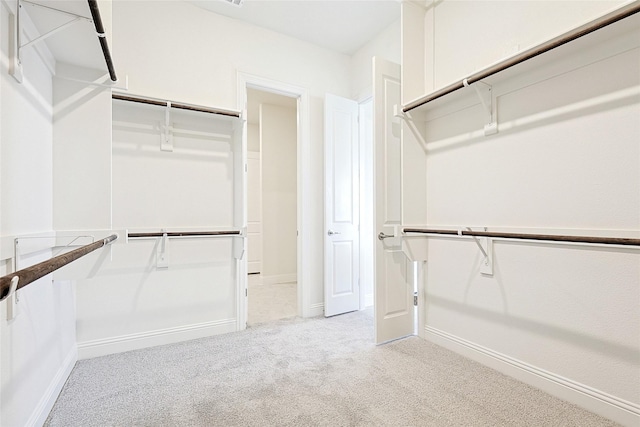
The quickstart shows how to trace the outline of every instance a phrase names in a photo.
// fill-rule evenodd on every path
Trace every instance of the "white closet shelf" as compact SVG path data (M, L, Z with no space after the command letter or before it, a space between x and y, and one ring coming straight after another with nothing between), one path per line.
M600 17L500 61L496 62L452 83L418 98L403 105L402 112L420 111L434 106L433 101L443 99L449 95L477 82L482 82L492 85L515 75L529 72L535 69L589 47L637 30L640 26L640 0L636 0Z
M43 43L55 61L96 70L105 70L109 75L111 81L116 82L117 78L108 45L97 0L79 1L37 0L15 0L16 9L13 15L16 22L13 42L15 46L12 58L12 73L20 82L22 77L21 62L21 57L24 50Z

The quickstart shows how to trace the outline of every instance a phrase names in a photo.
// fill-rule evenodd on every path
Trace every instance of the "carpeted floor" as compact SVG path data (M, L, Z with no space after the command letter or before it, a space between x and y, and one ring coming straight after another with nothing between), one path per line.
M557 399L417 337L408 338L377 347L372 344L373 320L370 314L357 312L331 318L289 319L250 328L242 332L93 359L78 362L47 421L46 426L428 426L612 426L611 422Z
M286 318L295 317L297 314L297 282L293 282L270 284L262 284L260 275L249 275L248 286L248 316L247 321L248 325L256 325Z

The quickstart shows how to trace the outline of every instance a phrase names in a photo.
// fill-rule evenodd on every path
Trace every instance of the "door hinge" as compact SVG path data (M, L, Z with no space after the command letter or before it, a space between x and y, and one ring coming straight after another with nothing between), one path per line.
M418 306L418 293L416 292L414 292L413 298L413 302L414 306Z

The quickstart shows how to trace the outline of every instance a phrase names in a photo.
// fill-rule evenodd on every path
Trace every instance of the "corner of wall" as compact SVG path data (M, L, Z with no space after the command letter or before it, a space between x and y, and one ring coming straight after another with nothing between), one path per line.
M25 425L28 426L42 426L45 422L70 374L78 359L78 353L77 348L73 346L65 358L57 372L51 381L47 389L43 394L36 408Z

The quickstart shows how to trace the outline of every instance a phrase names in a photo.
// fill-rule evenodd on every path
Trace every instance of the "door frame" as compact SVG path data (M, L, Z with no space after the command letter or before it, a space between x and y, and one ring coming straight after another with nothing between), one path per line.
M375 148L373 144L373 94L369 93L358 100L359 118L359 135L358 142L359 146L360 212L360 231L359 235L360 243L359 251L360 263L360 311L374 306L374 285L375 267L374 263L375 257L375 228L373 211L375 207L375 188L374 184L375 176L373 172L375 159ZM371 115L370 129L364 119L366 107L370 109ZM369 257L370 265L362 261ZM366 285L370 287L370 293L366 292ZM369 131L369 140L367 140L367 131ZM366 280L370 281L368 285Z
M310 98L308 90L305 88L238 71L237 76L237 104L246 117L247 93L247 88L273 93L297 99L297 228L298 232L297 251L297 297L298 315L302 317L310 317L322 314L322 306L311 305L311 292L310 285L312 281L310 275L313 270L309 254L313 253L310 222L312 213L308 206L307 199L312 192L310 175L302 172L311 170L310 118ZM238 285L238 321L241 330L246 328L247 310L246 283L244 288ZM246 152L246 131L243 135L243 142ZM246 211L244 224L246 224Z
M260 210L259 221L258 220L259 228L258 233L261 243L263 238L262 233L262 164L261 166L262 160L261 151L257 152L253 151L249 151L247 146L247 178L246 180L248 186L249 182L249 178L248 175L252 168L248 166L250 160L258 160L260 174L259 178L257 202ZM249 237L251 234L249 224L250 226L249 215L249 206L250 194L247 188L247 231L246 235L247 239L247 254L250 254L249 247ZM252 274L251 267L252 262L248 256L247 258L247 274ZM262 269L262 247L261 249L258 269L259 273Z

